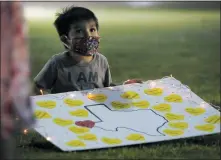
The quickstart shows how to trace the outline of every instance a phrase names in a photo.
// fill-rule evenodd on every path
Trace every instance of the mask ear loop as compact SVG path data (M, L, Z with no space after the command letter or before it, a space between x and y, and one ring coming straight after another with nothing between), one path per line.
M64 35L60 37L61 42L62 40L63 45L65 45L70 51L71 48L63 41L67 41L68 40L67 36Z
M62 42L64 46L65 45L70 51L70 48L66 43Z

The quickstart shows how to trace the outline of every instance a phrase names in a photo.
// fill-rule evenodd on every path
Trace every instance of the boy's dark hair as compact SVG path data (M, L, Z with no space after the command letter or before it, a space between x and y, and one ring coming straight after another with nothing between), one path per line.
M71 6L71 7L64 8L61 13L56 13L57 17L54 23L54 25L56 28L59 35L60 36L65 35L67 36L70 29L71 24L73 24L79 21L86 20L91 20L91 19L95 21L97 29L99 29L98 19L97 18L93 12L86 8L80 7Z

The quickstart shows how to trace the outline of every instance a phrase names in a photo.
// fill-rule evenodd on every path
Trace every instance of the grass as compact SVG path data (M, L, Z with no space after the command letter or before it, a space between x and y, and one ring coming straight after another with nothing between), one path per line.
M102 37L101 52L108 58L112 73L113 80L118 83L130 78L140 78L144 80L158 79L171 74L177 79L188 86L198 95L205 100L220 106L220 12L216 11L194 11L176 10L172 11L160 10L133 10L129 11L124 9L122 10L110 9L105 11L101 10L95 10L99 18L101 27L100 32ZM29 159L73 159L94 158L113 159L168 158L209 158L216 159L220 158L220 146L219 135L195 138L187 140L179 140L160 143L118 148L78 152L64 153L57 151L57 149L38 135L31 133L31 134L18 136L19 145L18 150L22 158ZM46 62L52 55L64 51L56 32L52 25L53 19L45 21L33 20L29 20L30 28L30 44L32 71L32 79L37 74ZM31 142L33 136L35 141Z

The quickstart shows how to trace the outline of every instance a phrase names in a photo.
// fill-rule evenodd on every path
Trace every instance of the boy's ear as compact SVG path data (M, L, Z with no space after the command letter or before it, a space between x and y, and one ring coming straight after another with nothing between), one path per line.
M62 35L61 37L60 35L60 40L64 43L68 44L68 39L66 35Z

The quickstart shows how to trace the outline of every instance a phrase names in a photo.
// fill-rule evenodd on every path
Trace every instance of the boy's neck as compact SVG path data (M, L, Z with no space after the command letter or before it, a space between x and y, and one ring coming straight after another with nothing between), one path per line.
M79 62L84 61L85 62L89 62L93 60L93 56L82 56L75 53L72 53L70 54L71 56L74 60L75 61Z

